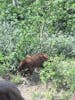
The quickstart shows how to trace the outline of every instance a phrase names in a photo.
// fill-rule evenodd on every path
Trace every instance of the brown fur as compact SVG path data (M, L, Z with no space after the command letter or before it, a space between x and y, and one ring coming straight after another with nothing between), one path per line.
M5 81L0 81L0 100L24 100L21 95L20 92L15 85L9 82Z
M24 69L28 68L30 72L30 74L32 74L35 68L39 68L43 66L43 62L48 60L48 55L43 53L37 53L39 54L35 54L31 56L29 55L27 55L25 59L20 62L19 67L19 71L23 70Z

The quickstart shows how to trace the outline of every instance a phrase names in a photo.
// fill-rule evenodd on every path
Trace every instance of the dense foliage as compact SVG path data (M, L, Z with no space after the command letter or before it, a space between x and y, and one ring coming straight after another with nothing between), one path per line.
M56 57L50 57L49 61L45 63L44 64L44 70L42 70L40 76L41 74L41 79L44 83L46 80L46 82L50 80L53 81L51 82L57 86L55 87L59 87L56 89L64 88L66 90L67 89L71 89L73 92L75 88L75 84L74 86L75 82L74 78L75 76L75 72L74 74L75 68L75 64L73 63L75 63L74 59L69 59L65 60L63 56L57 57L59 56L54 56Z
M75 83L74 77L75 77L74 73L75 61L74 63L75 55L75 0L0 0L0 73L6 72L10 69L16 70L19 64L20 60L22 60L28 54L33 54L38 52L42 52L47 53L52 61L48 61L44 66L45 67L42 71L41 73L43 80L46 81L49 79L52 80L53 83L57 85L58 89L59 88L65 84L66 84L67 88L69 87L70 90L75 90L74 82ZM64 56L64 58L60 57L60 55ZM57 58L56 56L57 54Z

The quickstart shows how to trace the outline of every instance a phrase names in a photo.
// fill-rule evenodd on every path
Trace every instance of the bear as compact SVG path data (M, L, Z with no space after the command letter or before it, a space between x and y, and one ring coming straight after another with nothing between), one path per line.
M21 95L20 91L18 89L15 84L12 83L7 81L1 80L0 83L0 100L24 100L24 99Z
M48 60L48 55L43 53L36 53L38 54L34 54L30 56L31 55L27 55L25 59L20 62L18 69L19 72L25 69L28 69L30 74L33 74L34 69L37 68L41 68L42 67L44 62Z

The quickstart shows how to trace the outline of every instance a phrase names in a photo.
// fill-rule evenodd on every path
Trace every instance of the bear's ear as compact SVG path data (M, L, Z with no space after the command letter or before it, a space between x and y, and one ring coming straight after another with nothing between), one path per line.
M26 58L31 58L31 56L30 55L26 55Z
M43 55L43 56L48 59L48 55L46 54Z

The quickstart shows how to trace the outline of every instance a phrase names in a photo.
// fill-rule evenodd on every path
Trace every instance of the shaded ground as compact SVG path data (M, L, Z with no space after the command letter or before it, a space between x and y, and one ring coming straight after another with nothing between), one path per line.
M46 93L47 92L47 90L50 90L51 91L52 86L51 83L48 83L48 84L43 84L40 82L40 79L39 79L39 74L35 73L30 77L21 79L23 80L23 83L16 86L18 87L19 90L19 89L22 95L25 98L25 100L50 100L50 94L47 94L49 96L49 98L47 99L47 98L43 97L43 95L41 96L41 94ZM61 94L62 94L61 92L63 92L62 90L59 94L58 93L55 93L55 90L53 90L51 95L56 94L56 96L55 99L52 100L60 100L58 97L60 97ZM2 77L0 77L0 80L3 80ZM46 94L44 94L46 96ZM63 100L63 99L60 99ZM53 88L55 88L53 87ZM58 94L58 95L57 94ZM68 100L68 99L67 100Z
M41 84L38 74L35 73L31 76L33 77L27 78L29 79L23 78L24 79L23 84L19 85L18 84L18 88L21 92L23 97L27 100L35 100L34 95L36 94L34 93L39 93L44 91L46 88L47 87L43 84ZM41 98L40 98L37 100L46 100Z
M34 96L35 92L37 93L38 92L39 93L44 91L46 87L45 85L41 84L39 77L39 74L35 73L30 77L26 78L22 78L23 82L22 84L17 85L17 86L20 91L22 95L25 99L26 100L35 100ZM0 80L4 80L1 76L0 79ZM40 98L37 100L46 100L41 98L42 99L40 99Z
M39 93L44 91L44 89L43 85L37 85L31 86L23 85L24 84L18 86L18 87L21 92L23 97L27 100L34 100L35 99L34 96L35 91L36 93L39 92ZM41 100L43 99L38 99ZM41 87L41 88L40 89L40 87Z

